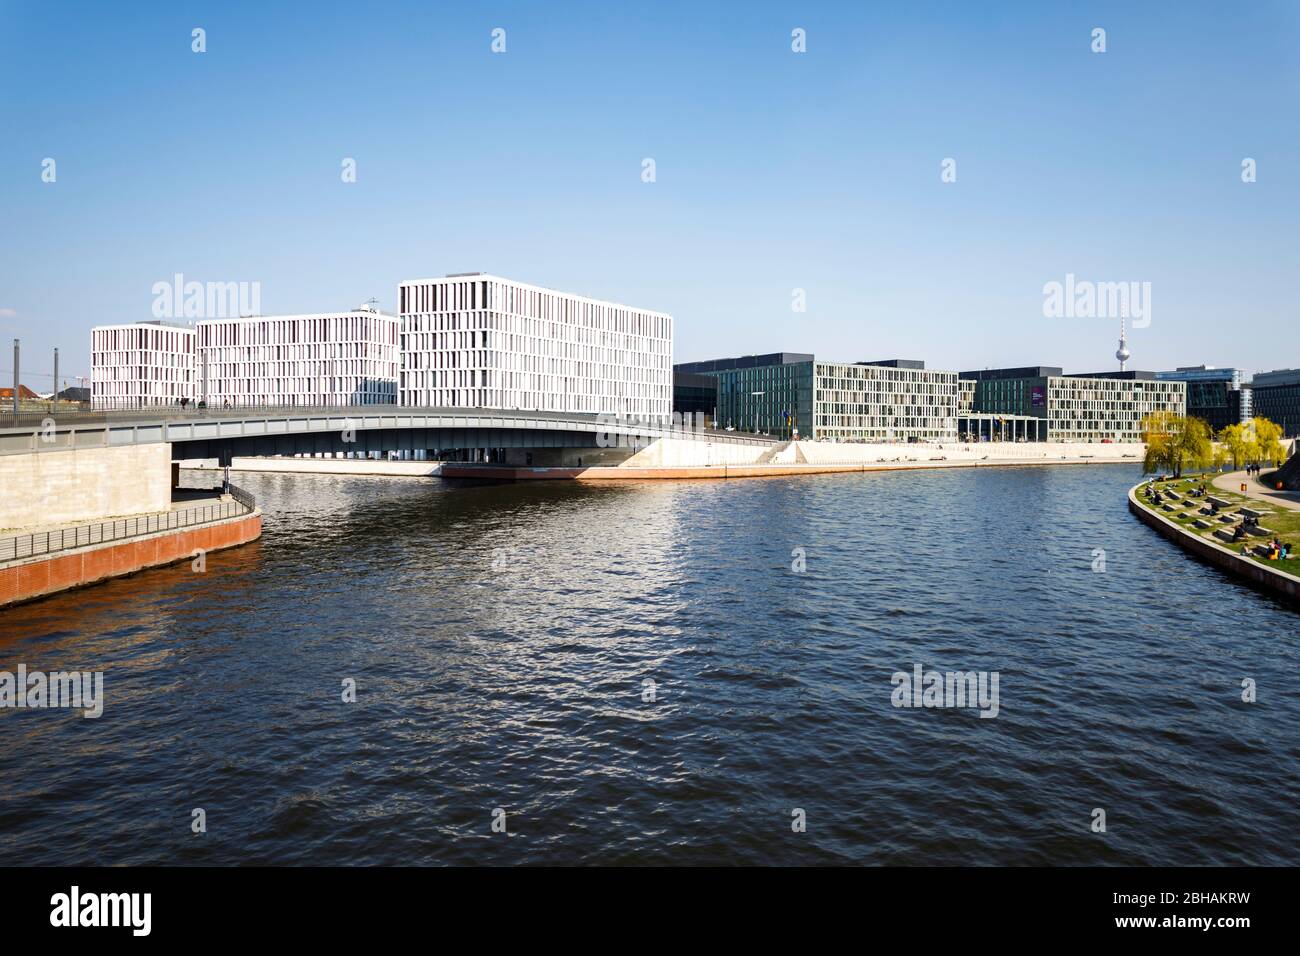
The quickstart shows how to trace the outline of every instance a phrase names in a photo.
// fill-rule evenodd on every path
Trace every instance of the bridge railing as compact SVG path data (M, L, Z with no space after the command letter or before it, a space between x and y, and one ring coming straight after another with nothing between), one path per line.
M0 406L0 429L30 429L34 431L49 427L102 425L162 422L172 423L290 417L428 416L482 418L514 418L600 427L604 419L595 413L583 413L460 406L413 406L390 404L316 405L227 405L199 408L193 403L184 406L175 403L124 407L64 407L47 412L21 411L16 415L9 409ZM779 438L713 429L682 429L679 436L728 443L777 442ZM666 423L657 428L677 432Z
M198 507L79 525L0 538L0 563L19 559L49 555L91 545L123 541L166 531L202 525L250 514L257 509L255 499L247 491L228 485L233 501L217 502Z

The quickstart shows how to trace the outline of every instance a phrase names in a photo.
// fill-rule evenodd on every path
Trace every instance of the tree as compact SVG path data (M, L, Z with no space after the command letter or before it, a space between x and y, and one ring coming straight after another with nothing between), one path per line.
M1146 445L1144 471L1149 473L1164 469L1172 471L1175 477L1181 477L1184 467L1206 467L1213 461L1212 431L1204 420L1194 417L1187 417L1167 412L1152 412L1142 419L1142 439Z
M1280 426L1265 417L1254 417L1248 427L1253 434L1253 459L1257 461L1268 461L1277 466L1286 459L1286 452L1281 442L1282 430Z
M1247 427L1240 424L1232 424L1224 427L1220 432L1218 438L1231 457L1234 470L1238 469L1250 459L1252 441L1247 432Z

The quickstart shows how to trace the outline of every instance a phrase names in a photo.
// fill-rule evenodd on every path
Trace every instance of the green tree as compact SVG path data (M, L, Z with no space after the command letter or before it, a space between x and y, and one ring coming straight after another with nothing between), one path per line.
M1169 470L1177 477L1181 477L1184 467L1195 468L1207 467L1213 460L1212 430L1204 420L1194 417L1186 417L1167 412L1153 412L1142 419L1142 438L1146 446L1144 470L1149 473L1161 470Z
M1286 459L1286 452L1281 442L1282 430L1280 426L1265 417L1254 417L1249 424L1249 428L1253 435L1253 460L1270 462L1276 466L1281 464Z
M1220 432L1218 438L1232 460L1234 470L1241 468L1250 458L1252 441L1248 434L1247 427L1240 424L1232 424L1224 427Z

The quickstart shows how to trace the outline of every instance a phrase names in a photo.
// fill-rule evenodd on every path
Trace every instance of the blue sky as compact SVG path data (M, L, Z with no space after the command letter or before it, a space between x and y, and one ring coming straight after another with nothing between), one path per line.
M678 361L787 348L839 360L916 357L939 369L1049 363L1080 371L1112 367L1118 323L1106 318L1044 318L1042 285L1066 278L1152 282L1152 324L1130 334L1136 368L1206 363L1254 370L1299 365L1300 8L1298 3L555 3L0 3L0 336L23 338L27 385L47 390L51 348L61 347L64 376L88 372L91 325L150 318L153 284L179 272L196 281L259 281L264 313L345 309L373 296L393 311L399 280L477 270L673 313ZM1258 182L1241 183L1242 158L1257 160ZM191 53L192 28L207 30L207 53ZM807 53L790 51L792 28L807 30ZM343 158L357 160L357 183L340 181ZM1107 30L1105 54L1090 51L1093 27ZM506 54L490 52L494 27L506 29ZM940 163L955 158L957 182L940 182ZM43 158L57 160L57 182L41 182ZM806 289L807 312L792 312L792 289ZM643 158L656 160L656 182L641 182Z

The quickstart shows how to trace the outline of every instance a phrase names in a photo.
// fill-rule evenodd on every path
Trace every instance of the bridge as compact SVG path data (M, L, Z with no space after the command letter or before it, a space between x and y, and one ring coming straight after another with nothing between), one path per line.
M589 414L471 408L412 407L389 404L318 407L293 406L190 409L174 407L48 413L30 412L0 416L0 456L102 448L121 448L162 443L172 445L172 460L213 459L226 466L236 456L305 455L353 452L404 452L463 449L551 449L643 446L658 439L667 438L768 447L779 439L742 433L625 421Z

